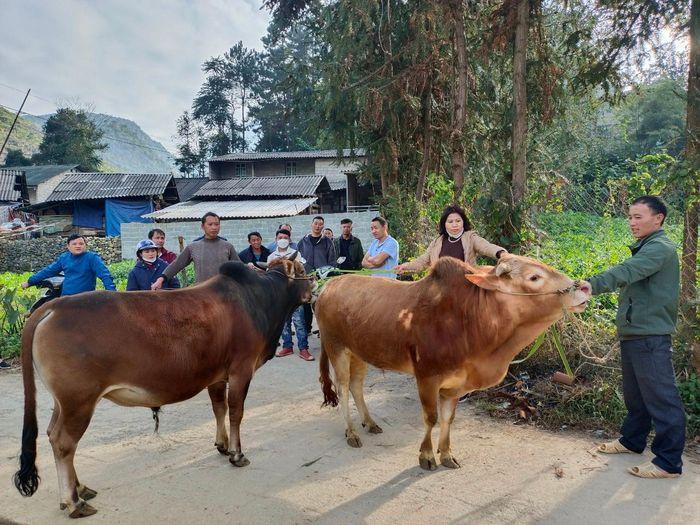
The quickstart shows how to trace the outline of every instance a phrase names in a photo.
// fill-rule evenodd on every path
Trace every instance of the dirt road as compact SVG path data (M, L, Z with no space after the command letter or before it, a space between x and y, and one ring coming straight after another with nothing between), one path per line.
M232 467L214 448L214 422L206 392L184 403L166 407L161 417L160 434L154 436L150 410L121 408L103 400L77 452L76 466L81 480L100 492L93 502L99 513L84 522L118 524L225 524L368 523L406 524L487 523L538 523L595 524L697 523L700 516L700 465L687 461L684 475L677 480L643 481L626 474L625 469L642 461L638 456L600 457L589 452L594 442L584 436L552 433L477 416L472 408L459 405L452 436L453 450L463 467L458 470L421 471L416 460L423 427L414 382L403 376L373 372L368 377L367 403L385 433L378 435L363 434L364 448L352 449L345 444L342 419L337 409L321 409L317 365L292 356L267 363L256 375L251 386L242 427L243 447L252 465L242 469ZM33 498L21 498L10 482L20 444L23 396L20 373L0 373L0 523L52 524L70 521L58 507L57 479L45 430L53 403L44 388L39 389L39 468L43 481ZM313 339L312 353L318 354L318 339Z

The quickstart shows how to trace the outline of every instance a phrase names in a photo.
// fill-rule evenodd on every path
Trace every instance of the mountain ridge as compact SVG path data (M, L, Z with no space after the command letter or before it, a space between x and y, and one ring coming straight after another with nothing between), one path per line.
M155 172L164 173L176 171L173 156L163 145L149 136L134 121L121 117L99 113L88 113L88 117L104 134L103 140L109 147L99 154L104 166L108 166L110 170L139 173ZM24 115L18 119L18 123L8 143L7 148L20 149L28 156L36 152L43 135L43 125L52 114L45 115ZM0 137L6 135L12 121L7 122L9 113L1 108L7 115L0 114ZM22 132L19 137L16 134L19 128Z

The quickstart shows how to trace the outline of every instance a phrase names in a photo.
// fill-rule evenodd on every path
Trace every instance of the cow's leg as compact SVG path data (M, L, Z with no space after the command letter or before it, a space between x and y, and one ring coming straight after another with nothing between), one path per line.
M425 428L425 435L420 448L419 461L420 467L426 470L435 470L437 466L433 450L431 432L438 420L437 405L439 386L437 382L429 379L417 379L418 391L420 399L422 405Z
M349 388L354 399L356 406L362 417L362 426L366 428L369 433L378 434L383 432L382 430L371 417L364 399L363 391L364 381L368 363L353 354L351 355Z
M335 376L335 381L340 403L341 410L346 422L346 429L345 434L348 445L354 448L359 448L363 445L359 436L355 430L350 413L349 402L350 368L351 353L344 349L340 351L330 351L329 356L333 365Z
M457 404L458 398L447 398L440 396L439 401L440 433L438 447L438 452L440 456L440 463L444 466L450 468L459 468L460 466L456 459L452 456L450 446L450 429L455 416L455 409Z
M82 494L87 495L88 499L95 496L96 492L79 483L74 466L75 451L78 443L88 426L93 412L94 406L83 406L69 411L64 408L59 409L58 413L50 426L49 438L53 451L58 475L61 505L61 509L68 508L70 518L78 518L92 515L97 512L93 507L86 503Z
M228 453L231 464L238 467L243 467L249 465L249 461L242 452L240 436L240 425L243 417L244 409L244 403L253 374L252 370L249 374L239 370L236 373L229 376L228 404L230 424L230 436L231 442Z
M215 446L219 452L224 455L228 455L229 441L226 425L226 416L228 408L226 393L227 384L224 380L208 386L208 391L216 421L216 433Z

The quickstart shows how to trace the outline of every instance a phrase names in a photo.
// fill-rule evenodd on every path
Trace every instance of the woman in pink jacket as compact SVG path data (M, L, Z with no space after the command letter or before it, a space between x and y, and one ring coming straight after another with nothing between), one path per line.
M471 225L463 209L456 205L448 205L443 212L439 224L439 236L430 243L426 252L412 261L398 265L394 268L399 273L413 271L420 271L434 264L439 257L451 256L475 266L477 254L497 259L503 254L508 252L507 250L484 239L471 229Z

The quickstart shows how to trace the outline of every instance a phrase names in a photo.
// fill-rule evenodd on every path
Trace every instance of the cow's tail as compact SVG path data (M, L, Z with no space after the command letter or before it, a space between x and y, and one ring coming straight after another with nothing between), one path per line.
M319 362L320 372L320 376L319 380L322 386L322 390L324 398L323 406L332 406L334 407L338 405L338 397L333 387L333 383L330 377L329 368L329 357L322 344Z
M36 465L38 426L36 412L36 387L33 366L33 343L36 326L45 316L32 315L27 321L22 336L22 350L21 357L25 399L21 454L20 455L20 469L14 474L13 481L18 491L24 496L28 497L33 495L38 488L40 479Z

